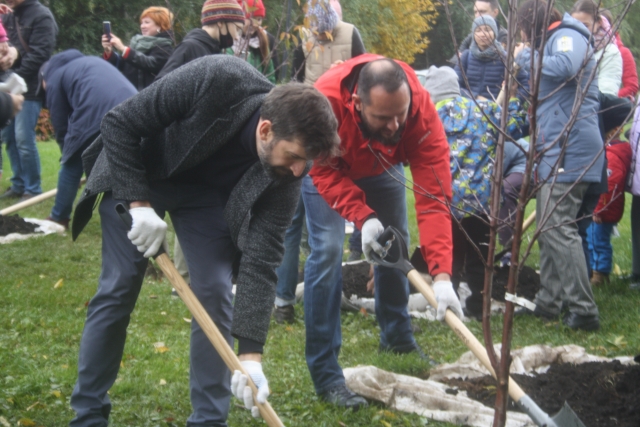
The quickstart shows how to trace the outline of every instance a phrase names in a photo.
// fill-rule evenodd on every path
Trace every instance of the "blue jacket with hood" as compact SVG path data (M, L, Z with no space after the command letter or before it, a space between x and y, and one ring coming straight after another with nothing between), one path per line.
M76 49L70 49L53 56L44 71L44 80L46 84L46 103L55 132L56 139L61 148L62 154L61 163L65 163L74 153L87 147L99 132L102 119L109 110L137 93L135 88L120 71L104 62L101 58L84 55Z
M538 179L567 183L578 182L601 182L604 157L603 144L598 125L598 116L599 106L597 76L587 85L596 65L589 42L590 34L583 24L565 13L560 24L550 29L543 53L538 107L536 113L538 132L536 143L536 151L544 153L537 166ZM531 69L531 49L526 47L516 60L519 66L525 69ZM577 119L571 129L565 129L574 106L579 100L579 95L586 90L586 96L578 108ZM533 64L538 64L536 55Z

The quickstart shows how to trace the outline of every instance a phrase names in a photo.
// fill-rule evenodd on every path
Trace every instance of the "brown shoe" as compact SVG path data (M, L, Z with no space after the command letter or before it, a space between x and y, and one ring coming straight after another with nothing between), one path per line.
M590 280L592 286L599 286L605 284L609 284L609 275L604 273L599 272L594 270L592 276Z

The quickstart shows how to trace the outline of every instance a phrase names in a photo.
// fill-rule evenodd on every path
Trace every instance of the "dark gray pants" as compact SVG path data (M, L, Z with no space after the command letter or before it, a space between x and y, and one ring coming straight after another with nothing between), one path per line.
M90 302L80 347L78 367L78 379L71 398L71 405L78 415L69 424L74 427L106 426L111 406L107 392L116 380L122 357L129 320L139 294L148 262L126 236L128 230L114 211L117 202L107 192L99 207L102 226L102 268L97 293ZM169 213L184 252L190 272L192 289L229 343L233 344L230 332L232 317L232 299L231 286L232 264L236 251L223 215L224 202L208 188L177 186L164 183L153 185L151 203L161 217ZM191 324L190 371L190 386L193 411L186 426L226 426L230 395L230 373L195 320Z

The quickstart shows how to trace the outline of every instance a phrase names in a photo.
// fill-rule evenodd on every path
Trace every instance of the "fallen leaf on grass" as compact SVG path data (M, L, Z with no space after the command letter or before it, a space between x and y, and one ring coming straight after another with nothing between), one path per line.
M39 277L39 278L44 279L46 276L44 274L40 274Z
M11 427L11 426L7 420L4 417L0 416L0 424L4 427Z
M163 342L157 342L153 344L155 348L155 351L159 353L164 353L170 350L169 349L169 348L165 346L165 343Z
M192 321L192 319L188 318L183 318L184 321L188 323L191 323Z
M38 401L37 401L34 403L25 410L28 411L29 411L34 408L42 404Z
M167 384L166 380L162 379L161 379L159 383L159 385L163 386Z
M52 395L57 398L61 398L62 397L62 393L58 390L55 390L51 392Z
M156 299L158 298L157 295L150 295L149 298L152 299Z
M29 427L33 427L37 424L34 421L28 418L22 418L18 421L18 425L20 426Z
M293 331L293 327L291 326L286 326L285 329L287 332L291 332Z
M54 289L58 289L62 287L63 285L64 279L61 278L55 283L53 287Z
M391 427L393 426L389 423L383 420L380 420L381 424L382 424L386 427Z
M360 310L360 314L366 317L368 316L368 312L367 311L363 306Z
M159 314L164 315L166 316L168 314L164 311L163 311Z

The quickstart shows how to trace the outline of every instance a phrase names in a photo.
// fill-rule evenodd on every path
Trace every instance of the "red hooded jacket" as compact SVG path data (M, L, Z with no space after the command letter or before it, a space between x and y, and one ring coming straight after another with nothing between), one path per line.
M353 182L358 179L381 174L392 165L409 162L413 181L417 189L415 202L422 254L429 267L430 274L434 276L440 273L451 274L452 250L451 220L448 205L451 199L451 177L449 163L449 148L442 124L428 93L420 84L413 70L406 63L395 61L405 70L411 90L411 104L404 131L398 145L386 146L375 140L365 139L359 127L361 120L352 100L360 70L367 63L384 57L371 54L363 54L329 70L316 81L315 87L328 98L339 123L338 130L341 140L341 157L327 165L315 164L309 173L320 194L341 216L355 223L360 230L367 217L376 213L367 205L364 192Z
M622 57L623 63L622 86L618 93L618 97L623 98L630 98L634 101L639 88L639 83L635 60L632 53L623 43L618 33L616 35L616 43L620 51Z
M629 172L632 156L632 152L630 144L626 142L613 140L606 149L608 184L608 192L601 195L599 202L594 211L602 220L605 223L616 223L620 221L623 215L625 206L625 189L626 179Z

